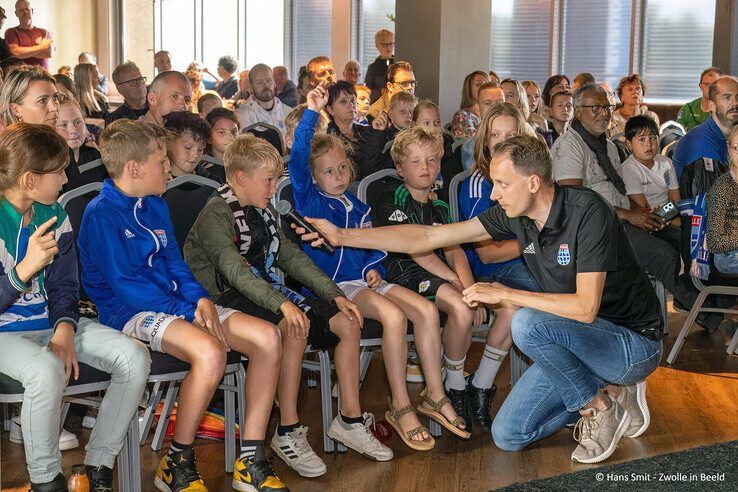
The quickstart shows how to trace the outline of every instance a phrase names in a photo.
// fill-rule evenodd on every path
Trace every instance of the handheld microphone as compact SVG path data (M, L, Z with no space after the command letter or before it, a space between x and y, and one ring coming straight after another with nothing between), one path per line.
M289 202L285 200L280 200L276 205L276 210L279 214L279 215L287 218L298 226L305 229L309 233L318 233L319 237L323 237L321 234L298 213L297 213ZM318 248L329 254L333 254L335 250L334 246L329 243L324 237L324 243Z

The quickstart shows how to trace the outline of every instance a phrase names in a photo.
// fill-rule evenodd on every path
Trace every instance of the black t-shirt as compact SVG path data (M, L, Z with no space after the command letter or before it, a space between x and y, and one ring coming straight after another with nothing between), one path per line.
M229 99L237 93L239 89L238 78L233 76L227 81L221 83L217 88L216 86L216 91L222 98Z
M119 119L123 119L136 120L145 115L148 111L148 103L141 109L134 109L130 108L127 104L123 103L121 106L114 111L108 114L106 121L106 124L108 124Z
M429 200L423 203L414 200L409 191L404 184L397 185L392 183L377 199L372 206L373 222L376 226L382 226L404 224L438 225L450 223L449 205L440 200ZM423 269L409 255L398 253L389 253L385 261L387 272L387 280L391 281L401 276L413 273ZM446 262L442 248L433 251L442 261Z
M541 232L529 217L508 218L502 207L492 207L477 216L492 238L502 239L511 234L516 235L526 264L543 291L549 293L576 293L576 274L582 272L607 272L598 316L613 323L630 329L655 340L661 339L662 320L659 302L651 284L639 263L620 219L612 206L593 191L578 187L560 187L556 185L551 212Z

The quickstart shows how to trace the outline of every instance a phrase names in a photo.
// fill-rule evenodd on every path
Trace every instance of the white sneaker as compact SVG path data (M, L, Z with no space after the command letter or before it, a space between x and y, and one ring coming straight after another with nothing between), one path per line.
M378 441L371 431L375 421L373 415L365 412L363 415L363 423L346 424L342 420L340 416L335 417L330 427L327 432L328 437L343 444L348 447L369 458L379 461L388 461L393 458L393 454L392 450Z
M91 415L87 415L83 418L82 425L83 427L88 429L92 429L94 426L96 422L96 417Z
M79 446L78 438L73 434L62 428L59 438L59 449L62 451L73 449ZM21 420L20 416L16 416L11 419L10 435L9 438L11 442L19 444L23 443Z
M76 435L62 428L59 438L59 448L61 452L66 450L73 449L79 446L79 441Z
M615 400L610 399L610 407L599 411L593 408L581 416L574 431L574 438L580 443L571 455L571 460L583 463L599 463L612 455L617 447L619 441L630 424L631 417L627 411Z
M412 359L408 359L406 366L406 382L415 383L421 383L425 382L422 370L419 364L415 363Z
M650 413L646 399L646 381L642 380L634 385L622 387L621 395L617 400L620 405L628 412L631 417L631 421L629 426L624 433L625 437L636 438L645 432L649 426L650 422Z
M288 432L285 436L279 436L276 431L271 441L271 448L282 460L302 476L307 477L317 477L326 473L327 467L320 457L312 450L307 440L308 427L304 426L300 426L292 432Z

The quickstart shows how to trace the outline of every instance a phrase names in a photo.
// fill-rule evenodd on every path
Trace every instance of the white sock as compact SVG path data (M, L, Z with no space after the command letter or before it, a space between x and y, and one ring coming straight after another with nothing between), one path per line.
M488 389L492 387L497 373L509 351L501 350L487 344L478 368L473 376L472 383L475 387L483 389Z
M444 357L444 364L446 368L446 377L444 385L446 389L464 390L466 386L464 378L464 368L465 358L458 360L452 360L445 356Z

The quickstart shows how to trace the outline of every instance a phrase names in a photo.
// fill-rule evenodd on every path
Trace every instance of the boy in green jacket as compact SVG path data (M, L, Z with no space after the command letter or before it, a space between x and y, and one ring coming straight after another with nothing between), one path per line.
M341 398L340 413L326 431L329 437L379 462L393 458L393 452L377 440L369 429L374 417L362 412L359 401L359 346L362 317L356 305L348 300L341 289L294 244L284 236L276 221L277 213L270 205L283 164L276 150L265 141L248 134L240 137L227 148L224 160L227 181L207 203L190 231L184 246L184 256L194 275L217 303L264 319L277 325L281 332L283 353L278 391L280 423L270 445L275 453L302 476L315 477L326 473L325 463L313 452L307 441L307 428L298 422L297 401L303 354L308 343L315 349L335 348L335 362ZM277 268L308 288L316 297L304 296L286 287L277 272Z

